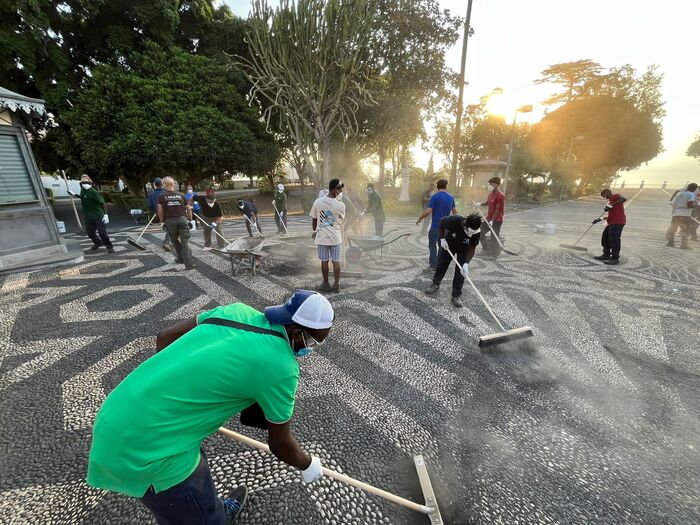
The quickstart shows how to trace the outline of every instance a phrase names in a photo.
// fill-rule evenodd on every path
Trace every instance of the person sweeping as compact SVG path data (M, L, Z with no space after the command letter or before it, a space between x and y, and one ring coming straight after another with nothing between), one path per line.
M92 179L87 175L83 175L80 180L80 184L81 190L79 196L69 190L68 193L71 198L76 197L80 199L85 219L86 233L94 245L90 248L94 252L104 245L109 253L114 253L113 245L107 233L106 226L109 222L105 201L101 194L94 188Z
M277 187L272 203L275 210L275 220L279 234L284 234L288 233L287 226L287 196L284 190L284 185L280 183Z
M303 482L312 483L323 476L321 460L304 452L290 432L299 377L299 359L326 340L334 320L334 311L327 299L317 292L297 290L283 305L266 307L264 314L242 303L220 306L161 331L157 338L157 353L133 370L106 398L95 419L86 481L92 487L109 490L140 499L161 525L188 524L206 524L229 525L235 523L246 502L247 490L245 486L234 488L226 499L218 499L202 443L231 417L254 406L263 412L270 451L282 461L300 470Z
M376 192L372 183L367 184L368 201L368 205L362 214L369 213L373 215L375 223L375 236L383 236L383 232L385 220L385 213L383 203L380 195Z
M620 194L613 194L612 190L605 188L600 195L608 202L603 209L609 213L606 218L607 224L602 234L601 241L603 252L600 256L595 256L594 259L602 261L607 265L615 265L619 264L619 256L621 248L621 235L626 222L626 217L624 207L624 203L627 199ZM600 217L591 222L595 224L604 219Z
M464 281L464 275L468 275L468 264L472 259L480 239L481 217L477 214L470 214L469 216L453 215L445 217L439 222L439 241L440 245L437 262L437 266L432 283L425 293L431 295L437 293L448 268L453 259L448 250L454 254L460 267L456 266L452 286L452 294L451 303L458 308L463 306L461 298Z

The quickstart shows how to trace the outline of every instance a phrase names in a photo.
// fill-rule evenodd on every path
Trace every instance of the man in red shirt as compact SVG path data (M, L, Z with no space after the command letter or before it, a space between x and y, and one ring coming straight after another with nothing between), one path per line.
M620 194L613 194L611 190L606 188L601 193L601 197L607 199L607 203L603 210L608 212L607 221L607 225L602 234L601 242L603 249L603 254L594 258L602 261L608 265L615 265L619 264L619 255L621 247L621 237L622 231L626 223L626 217L623 204L627 199ZM594 224L604 219L598 218L593 221Z
M491 226L496 235L500 236L500 232L504 217L505 205L505 194L498 189L502 180L498 177L493 177L488 181L488 185L490 192L486 202L482 203L475 203L481 206L488 206L488 210L486 220ZM481 238L483 252L495 258L500 252L500 246L496 240L486 235L490 230L486 224L482 224L481 230L483 234Z

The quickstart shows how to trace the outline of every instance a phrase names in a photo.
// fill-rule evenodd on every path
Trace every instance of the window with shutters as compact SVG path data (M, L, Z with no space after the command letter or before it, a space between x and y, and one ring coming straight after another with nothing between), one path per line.
M0 205L37 201L38 200L28 167L16 136L0 134Z

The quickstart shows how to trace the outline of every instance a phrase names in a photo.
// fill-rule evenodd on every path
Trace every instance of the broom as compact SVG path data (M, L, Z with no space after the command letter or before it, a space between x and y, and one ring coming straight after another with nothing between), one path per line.
M151 218L147 224L143 229L137 239L133 240L131 237L127 238L127 242L138 249L142 251L147 251L147 248L139 243L141 238L156 216L154 213Z
M231 244L224 236L217 231L217 228L213 227L203 219L199 216L196 213L192 212L193 216L195 217L201 222L207 226L218 236L225 242L229 245Z
M491 232L493 237L497 242L503 252L515 256L519 256L519 254L513 252L506 249L505 248L499 237L495 232L489 221L486 220L481 212L480 207L476 205L473 205L482 219L487 225Z
M501 330L500 332L479 337L479 347L482 349L505 343L517 341L533 337L533 333L531 328L527 326L519 328L508 330L501 323L473 282L465 272L453 253L448 247L447 250L462 274L472 287L478 297Z
M603 211L596 220L591 223L591 224L575 242L574 244L567 244L563 243L559 245L560 247L574 250L583 251L587 251L589 248L577 246L578 242L586 235L595 224L597 224L602 217L607 211Z

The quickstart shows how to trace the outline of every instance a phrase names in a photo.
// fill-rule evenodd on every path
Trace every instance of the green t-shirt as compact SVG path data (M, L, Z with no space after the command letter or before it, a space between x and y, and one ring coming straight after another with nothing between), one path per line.
M281 212L287 208L287 195L283 192L275 191L274 196L274 201L278 211Z
M368 194L368 211L372 213L376 218L384 218L385 216L382 200L379 194L374 192Z
M87 219L101 219L104 215L104 204L105 202L103 196L95 189L91 187L88 191L81 187L80 198L82 207L84 214Z
M159 493L185 480L199 464L201 442L213 433L231 417L257 401L269 422L284 423L292 418L299 375L298 364L281 325L270 324L262 313L246 305L238 303L219 307L199 315L198 324L210 317L224 318L280 332L284 338L216 325L200 324L131 372L107 397L95 419L87 477L88 485L141 498L151 485Z

